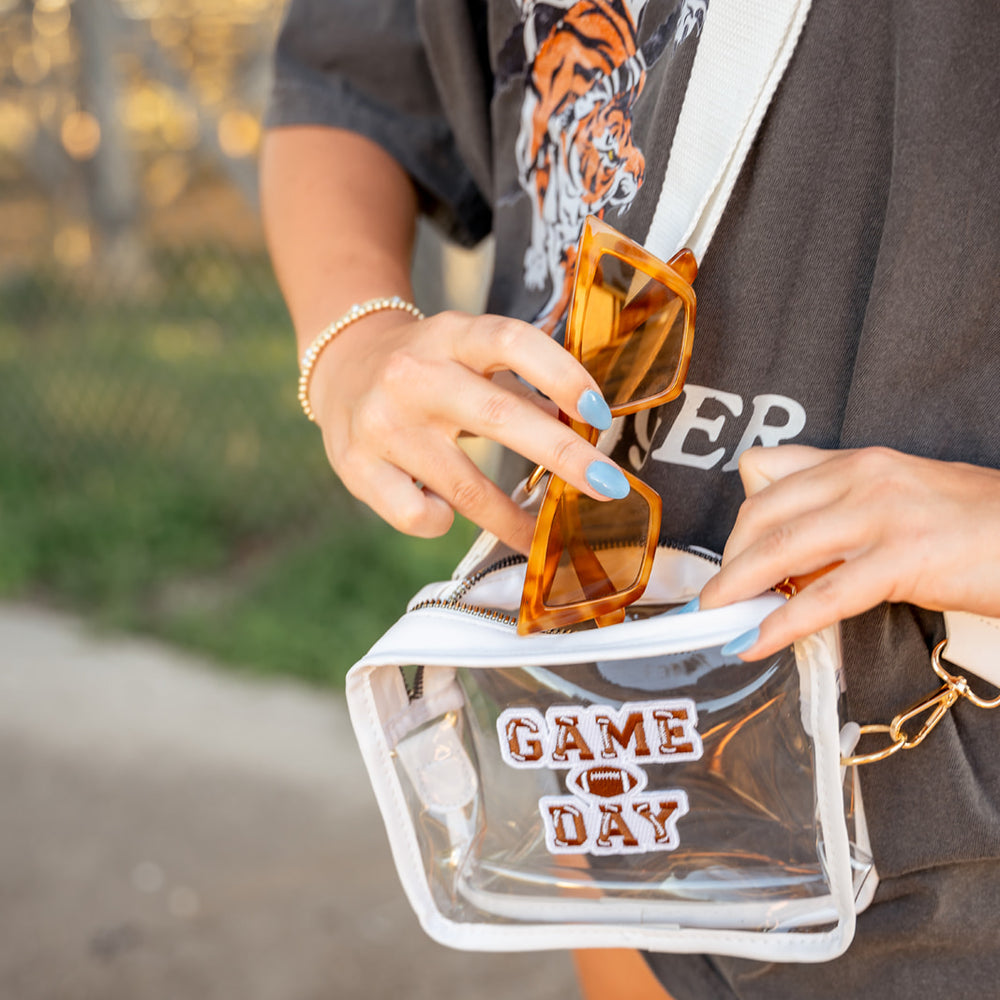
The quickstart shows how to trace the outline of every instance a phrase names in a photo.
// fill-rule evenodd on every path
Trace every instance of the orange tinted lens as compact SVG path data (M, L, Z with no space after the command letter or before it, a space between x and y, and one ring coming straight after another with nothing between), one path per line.
M600 256L583 309L582 362L601 387L611 408L637 402L662 394L677 381L682 360L685 319L684 301L668 287L612 254L606 252Z
M543 594L544 604L550 608L608 599L628 590L639 581L651 523L649 502L635 488L625 499L614 501L596 501L567 484L555 512L548 542L548 564L550 569Z

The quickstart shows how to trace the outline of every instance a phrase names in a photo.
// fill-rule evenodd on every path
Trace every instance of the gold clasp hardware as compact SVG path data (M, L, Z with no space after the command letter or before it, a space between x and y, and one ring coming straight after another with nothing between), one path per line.
M903 748L903 740L894 740L882 749L865 754L858 754L841 758L841 766L851 766L860 764L873 763L887 758ZM884 724L869 724L860 726L860 737L878 733L889 733L890 727Z
M896 742L901 743L902 749L911 749L919 745L958 699L959 693L952 687L945 683L940 690L917 703L907 711L896 716L889 725L889 735ZM913 737L908 737L904 729L905 724L926 712L930 713L919 731Z
M960 695L946 683L941 689L918 702L904 712L899 714L888 724L872 724L859 727L862 736L880 733L888 734L890 740L889 744L881 749L865 754L859 754L841 759L844 766L876 762L885 759L903 749L912 749L921 743L951 707ZM904 729L906 723L928 712L930 713L917 733L909 737Z
M953 688L961 695L969 700L978 707L988 709L1000 707L1000 695L992 699L987 699L977 695L972 691L967 680L964 676L951 675L942 665L943 654L948 640L942 640L934 649L932 655L932 666L936 674L944 681L945 685Z
M880 733L888 734L891 742L880 750L841 758L844 766L871 763L885 759L903 749L913 749L920 744L960 698L964 697L980 708L1000 708L1000 697L990 700L979 697L972 692L965 677L950 674L942 665L942 656L948 640L942 640L933 651L931 660L934 671L944 682L941 688L898 715L888 724L872 724L861 726L860 731L862 736ZM910 737L904 729L907 723L929 712L918 733Z

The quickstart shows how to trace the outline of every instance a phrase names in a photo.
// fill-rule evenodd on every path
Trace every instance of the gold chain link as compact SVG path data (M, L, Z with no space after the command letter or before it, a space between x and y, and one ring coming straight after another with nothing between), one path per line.
M1000 696L993 699L986 699L974 694L965 676L953 675L943 667L942 659L947 643L946 639L938 643L932 652L931 663L936 674L944 683L940 689L924 698L897 716L888 724L869 724L860 727L861 736L883 733L889 735L890 743L878 750L868 753L842 757L841 763L845 766L871 763L886 759L902 749L912 749L920 744L962 696L979 707L989 709L1000 707ZM912 737L905 729L906 724L926 714L926 718L918 731Z

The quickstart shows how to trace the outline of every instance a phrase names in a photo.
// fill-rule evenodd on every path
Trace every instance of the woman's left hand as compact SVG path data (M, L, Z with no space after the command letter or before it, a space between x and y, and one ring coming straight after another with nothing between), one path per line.
M907 602L933 610L961 610L1000 617L1000 471L966 464L924 459L884 448L832 451L794 445L750 449L740 457L740 472L747 495L726 546L720 572L703 589L699 606L707 610L752 597L787 579L812 578L789 601L762 621L758 638L747 637L740 652L745 659L761 658L829 624L865 611L885 601Z

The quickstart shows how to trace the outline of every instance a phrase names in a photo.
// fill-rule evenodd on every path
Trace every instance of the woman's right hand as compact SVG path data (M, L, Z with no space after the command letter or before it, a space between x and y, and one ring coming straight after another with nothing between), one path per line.
M347 327L320 353L308 393L333 467L350 491L401 531L429 538L446 532L456 510L523 553L530 545L534 520L481 473L456 442L465 433L487 437L521 454L599 499L602 479L613 496L629 489L619 469L556 417L551 404L594 425L611 421L592 378L564 348L527 323L499 317L444 313L419 321L395 309L371 314ZM298 334L301 353L324 325L356 302L383 296L409 297L412 248L418 201L416 190L402 167L379 144L348 131L315 126L290 126L268 132L261 163L264 219L275 268ZM513 371L550 398L502 385L492 376Z
M435 538L450 529L455 510L520 552L528 552L535 521L477 468L456 442L463 433L488 438L530 459L598 500L627 495L629 485L616 465L556 417L552 405L601 429L610 425L611 415L592 377L562 346L528 323L497 316L444 312L420 321L391 309L352 323L322 352L313 372L309 395L332 467L350 491L401 532ZM513 371L552 400L526 390L517 391L492 376Z

